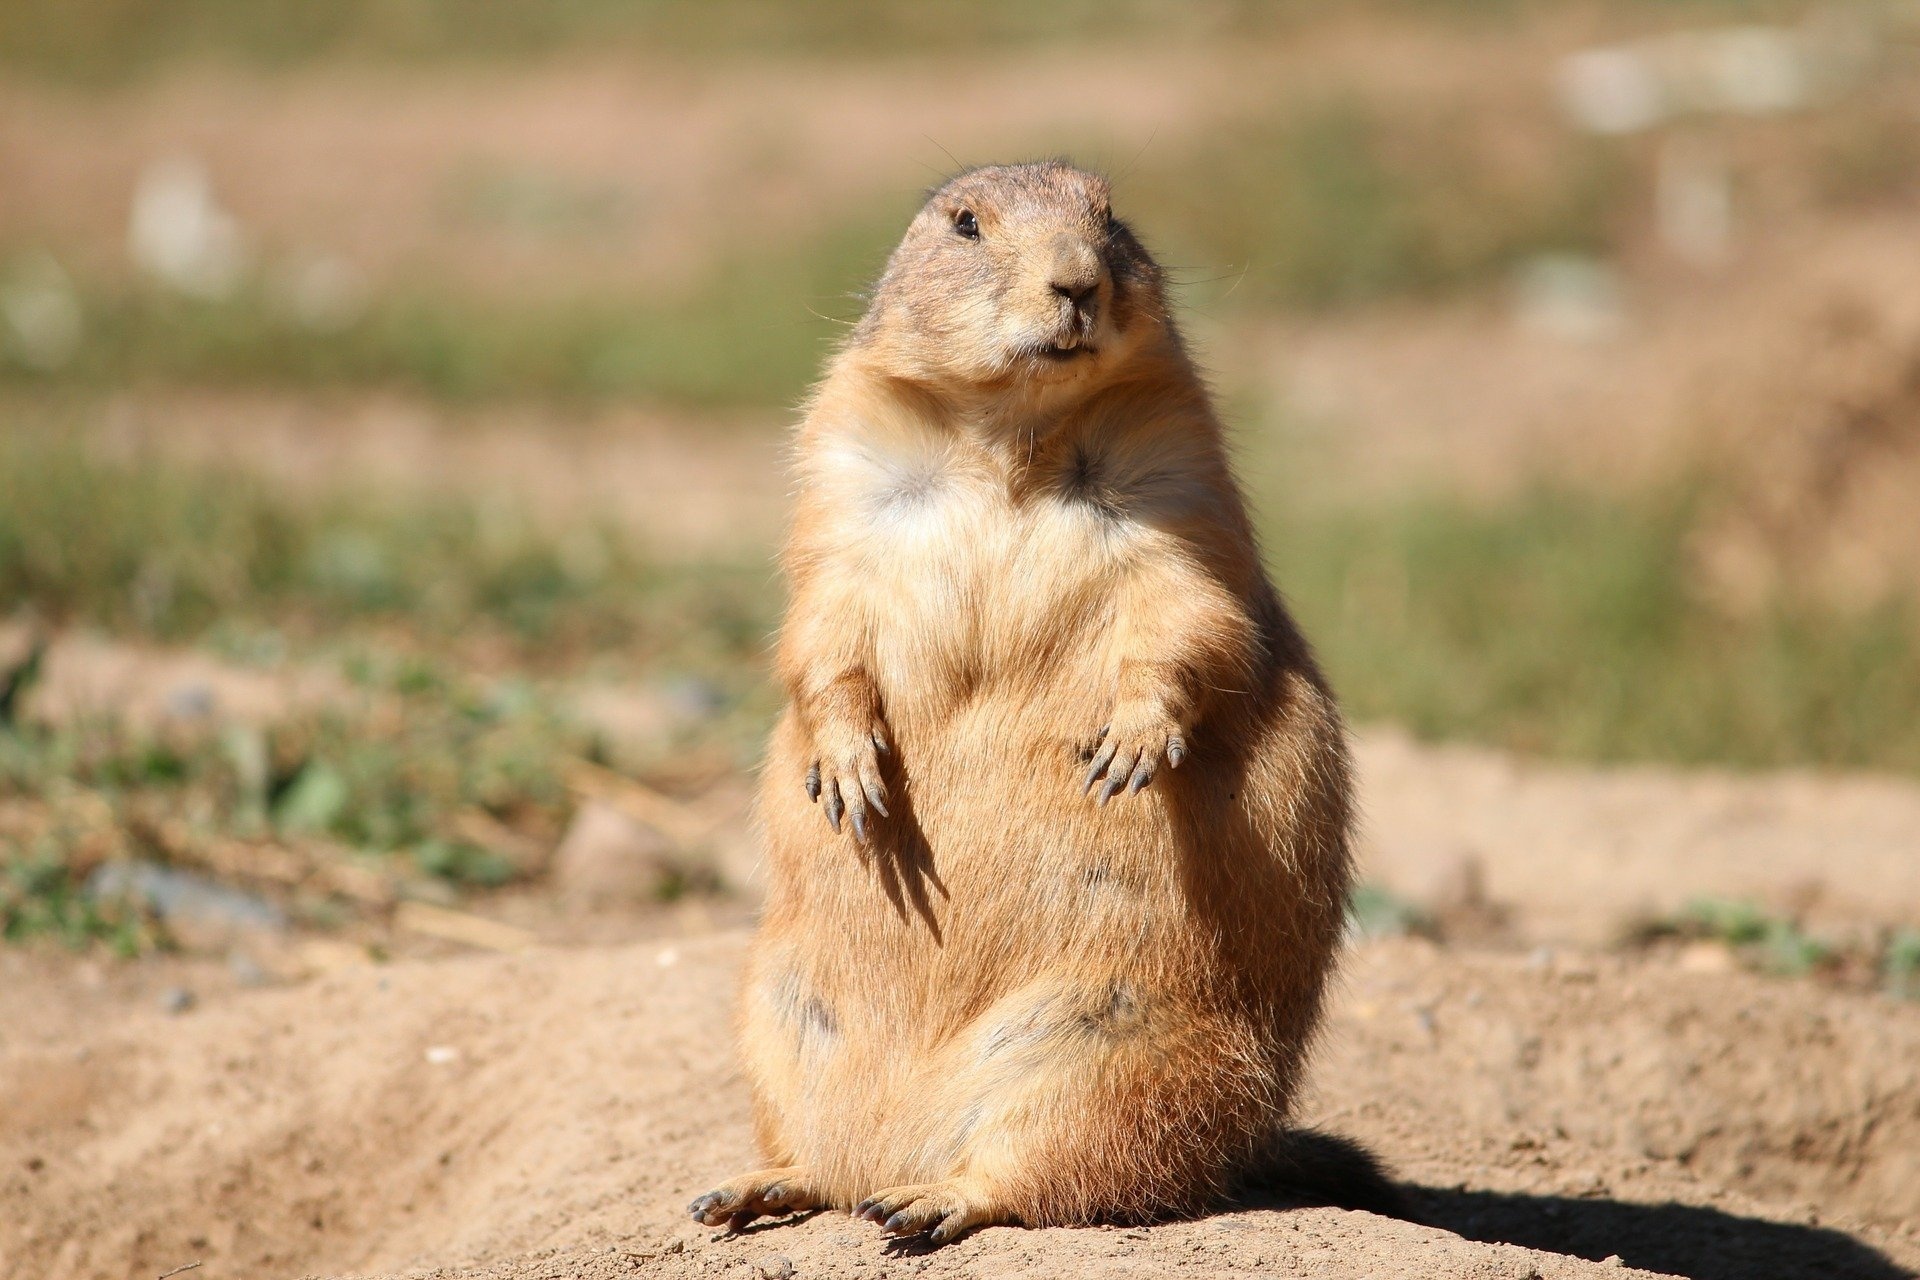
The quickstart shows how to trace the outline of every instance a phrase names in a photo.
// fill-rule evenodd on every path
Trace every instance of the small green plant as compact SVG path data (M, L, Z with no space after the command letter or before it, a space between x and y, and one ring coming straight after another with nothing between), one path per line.
M411 854L414 865L423 873L463 887L498 888L520 877L520 870L511 860L499 854L465 843L440 839L428 839L414 846Z
M1907 999L1920 999L1920 929L1906 928L1898 931L1890 938L1883 952L1881 969L1886 991L1897 997Z
M1837 953L1833 945L1806 933L1790 922L1776 920L1771 922L1759 948L1760 968L1786 976L1806 976L1826 966L1836 959Z
M593 735L549 711L545 699L491 697L468 678L443 688L369 705L290 717L265 729L195 723L138 731L111 720L57 726L31 722L0 731L0 801L11 802L9 834L0 846L0 934L10 941L49 935L76 945L98 939L125 953L150 949L165 936L138 908L91 892L96 868L131 862L177 867L218 880L236 873L231 848L264 847L311 866L346 859L399 883L426 876L462 889L495 888L539 870L539 853L556 842L572 806L559 772L569 760L592 756L599 748ZM296 903L303 919L321 920L340 913L321 898ZM246 884L250 892L285 893L283 879Z
M0 842L0 941L17 942L46 938L76 949L99 943L118 955L129 957L149 952L164 944L164 934L155 923L130 904L102 901L89 895L70 864L51 848L29 851Z
M1720 941L1740 951L1754 967L1785 976L1805 976L1829 964L1837 956L1834 946L1805 932L1793 921L1767 912L1749 901L1707 898L1694 901L1683 914L1678 930L1685 936L1702 937Z
M1643 946L1673 939L1706 940L1723 944L1747 967L1785 977L1825 976L1846 981L1845 974L1881 967L1887 971L1889 988L1897 965L1895 945L1887 947L1877 958L1873 950L1856 944L1839 945L1809 933L1793 920L1768 911L1754 902L1739 899L1703 898L1691 902L1675 916L1653 919L1635 927L1623 941L1629 946Z
M1349 928L1357 935L1368 938L1406 936L1433 936L1435 926L1430 916L1417 904L1377 884L1364 883L1355 886L1349 895L1347 910Z
M1755 904L1747 901L1718 899L1700 899L1689 905L1683 915L1683 931L1721 941L1734 946L1745 946L1760 942L1772 936L1780 923Z

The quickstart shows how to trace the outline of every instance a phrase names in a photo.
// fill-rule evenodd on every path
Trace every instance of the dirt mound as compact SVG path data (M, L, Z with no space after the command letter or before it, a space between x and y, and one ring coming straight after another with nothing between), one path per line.
M1158 1275L1196 1266L1211 1274L1577 1276L1627 1265L1697 1276L1895 1276L1920 1259L1920 1010L1735 975L1691 975L1627 961L1539 967L1515 957L1460 956L1414 942L1369 945L1357 958L1318 1072L1311 1117L1372 1144L1413 1183L1426 1226L1331 1210L1257 1210L1140 1231L991 1229L927 1258L888 1253L876 1233L835 1213L723 1239L684 1220L680 1206L703 1187L751 1162L746 1096L731 1059L727 1013L742 939L730 933L701 941L350 969L292 991L231 995L179 1017L153 1012L0 1043L0 1252L11 1274L138 1278L201 1259L206 1277L396 1272L436 1264L444 1275L500 1277L741 1274L744 1262L806 1274Z
M1740 269L1700 278L1632 278L1630 322L1605 341L1576 342L1526 328L1509 309L1482 304L1376 310L1345 318L1299 322L1225 341L1221 366L1234 372L1264 371L1277 400L1295 411L1284 438L1255 442L1305 447L1316 465L1354 494L1389 498L1421 489L1502 495L1544 482L1627 492L1699 479L1711 487L1692 549L1702 592L1736 611L1760 609L1786 596L1857 608L1920 589L1920 509L1911 499L1920 483L1920 260L1905 250L1917 231L1911 211L1830 219L1753 244Z
M1713 413L1720 473L1728 491L1698 532L1695 549L1706 581L1719 597L1740 609L1754 609L1785 594L1856 607L1920 591L1920 511L1912 500L1920 481L1920 316L1887 300L1844 294L1823 299L1754 356L1756 366L1734 379Z

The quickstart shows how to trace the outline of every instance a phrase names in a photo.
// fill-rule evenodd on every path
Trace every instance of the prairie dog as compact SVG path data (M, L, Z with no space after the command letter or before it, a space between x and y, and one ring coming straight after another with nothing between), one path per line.
M797 435L797 505L782 562L792 590L776 661L789 701L772 736L758 797L771 885L743 984L742 1044L765 1169L730 1180L690 1206L707 1225L834 1207L937 1244L980 1225L1149 1220L1214 1206L1263 1165L1280 1142L1340 939L1350 874L1348 753L1334 700L1262 567L1213 408L1171 318L1160 269L1112 209L1106 181L1059 162L972 169L933 192L889 260L865 314L815 390Z

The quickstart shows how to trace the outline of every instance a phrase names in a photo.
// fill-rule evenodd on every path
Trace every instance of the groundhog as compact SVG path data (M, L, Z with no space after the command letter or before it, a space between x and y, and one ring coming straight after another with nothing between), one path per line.
M797 507L782 560L792 593L776 656L788 703L773 733L758 797L769 892L745 977L741 1037L765 1169L729 1181L690 1206L708 1226L831 1206L938 1245L980 1225L1138 1222L1208 1210L1286 1157L1286 1124L1341 936L1350 875L1348 754L1334 698L1264 571L1211 401L1171 316L1161 269L1110 207L1108 182L1061 161L972 169L935 190L888 261L865 313L815 389L796 439Z

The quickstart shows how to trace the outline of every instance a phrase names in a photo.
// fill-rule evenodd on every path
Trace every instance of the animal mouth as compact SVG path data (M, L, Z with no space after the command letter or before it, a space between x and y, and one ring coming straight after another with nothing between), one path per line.
M1039 347L1035 353L1041 359L1051 363L1066 363L1083 358L1091 357L1097 354L1094 347L1076 341L1063 343L1058 342Z

